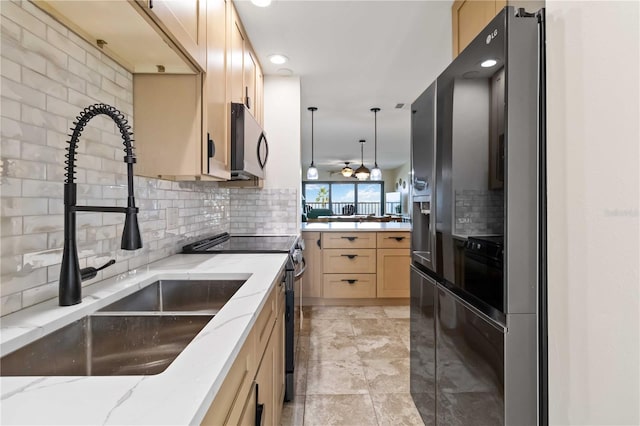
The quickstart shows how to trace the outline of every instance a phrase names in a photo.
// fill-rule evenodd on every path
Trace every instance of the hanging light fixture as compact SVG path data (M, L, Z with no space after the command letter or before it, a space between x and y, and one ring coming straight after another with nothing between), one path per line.
M311 111L311 140L312 158L310 166L307 171L307 180L318 180L318 170L315 166L314 161L314 113L317 109L317 107L308 107L308 110Z
M359 141L361 145L361 165L357 170L356 168L355 174L359 181L360 180L366 180L369 178L370 172L368 168L364 166L363 161L363 152L364 144L366 141L364 139Z
M382 173L380 169L377 164L377 113L381 108L375 107L370 109L374 114L374 167L371 171L370 178L375 181L382 180Z
M345 177L350 177L354 174L354 170L353 169L349 167L350 162L345 162L345 167L341 170L341 174Z

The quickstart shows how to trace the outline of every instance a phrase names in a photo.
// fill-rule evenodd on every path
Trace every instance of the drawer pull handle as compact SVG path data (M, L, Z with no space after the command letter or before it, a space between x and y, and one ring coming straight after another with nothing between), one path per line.
M340 238L345 239L346 239L350 241L351 242L355 241L358 237L352 236L343 236Z
M395 237L386 237L389 239L394 239L398 242L399 242L405 239L407 237L401 236L397 236Z
M359 280L355 279L343 279L340 281L344 282L348 282L349 284L353 284Z
M359 255L353 254L343 254L340 256L347 257L352 260L353 259L357 257Z

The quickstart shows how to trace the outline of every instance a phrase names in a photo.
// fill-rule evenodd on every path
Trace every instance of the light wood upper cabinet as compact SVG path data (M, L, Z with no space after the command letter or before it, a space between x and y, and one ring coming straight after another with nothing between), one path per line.
M242 103L246 105L251 113L258 122L263 126L263 95L262 72L260 64L248 38L234 6L229 2L230 7L229 20L228 26L229 30L228 56L229 60L228 71L230 76L229 81L229 102Z
M143 8L165 32L170 38L174 39L184 52L202 71L206 70L206 32L207 26L206 17L207 0L136 0Z
M468 45L499 11L507 5L506 0L455 0L452 6L453 55L455 57Z
M229 179L230 175L230 145L229 124L230 116L227 85L227 59L226 55L227 39L226 23L227 19L227 2L223 0L208 0L207 7L207 67L206 71L203 98L203 110L204 116L202 133L204 138L202 158L202 170L213 176ZM209 158L209 139L213 145L214 149L213 157Z

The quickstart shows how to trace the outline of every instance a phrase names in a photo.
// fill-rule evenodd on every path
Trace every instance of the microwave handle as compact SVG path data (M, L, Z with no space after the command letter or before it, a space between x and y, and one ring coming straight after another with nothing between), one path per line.
M257 148L257 154L258 162L262 170L263 169L264 169L266 165L269 153L269 148L267 140L264 134L265 133L261 133L258 143ZM265 146L265 152L264 161L261 157L260 152L260 148L263 142L264 142Z

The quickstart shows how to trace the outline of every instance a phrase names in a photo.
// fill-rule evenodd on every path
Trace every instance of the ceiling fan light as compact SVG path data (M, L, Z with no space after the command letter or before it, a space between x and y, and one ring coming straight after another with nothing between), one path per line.
M345 177L349 178L350 177L354 174L354 170L347 165L341 170L341 174Z
M380 168L376 164L374 168L371 170L370 175L370 179L373 181L377 181L382 180L382 173Z
M318 180L319 177L318 170L314 165L311 165L307 170L307 180Z

